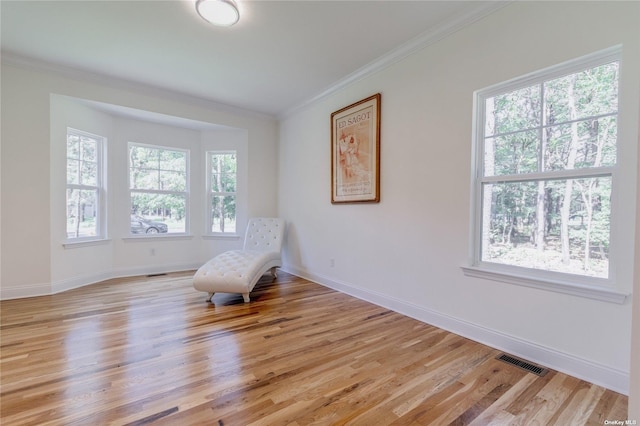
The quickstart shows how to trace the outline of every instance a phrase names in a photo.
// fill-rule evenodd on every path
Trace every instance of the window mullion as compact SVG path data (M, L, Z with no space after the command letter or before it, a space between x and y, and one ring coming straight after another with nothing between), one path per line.
M600 177L613 175L615 167L603 167L599 168L572 169L549 171L536 173L509 175L504 175L486 176L481 179L481 183L526 182L545 180L554 180L567 179Z
M133 189L133 188L129 190L132 192L151 194L162 195L185 195L189 192L185 191L181 191L159 190L155 190L137 189Z
M508 132L498 133L483 136L486 138L497 138L501 137L510 136L516 134L524 133L535 130L543 129L556 126L572 124L577 122L578 123L591 120L597 120L603 118L612 117L616 117L618 113L616 112L605 113L591 116L587 116L579 118L573 120L569 120L561 122L556 122L552 124L546 124L546 114L541 116L541 124L533 127L520 129Z
M67 188L71 189L86 190L97 190L101 187L97 186L88 185L74 184L67 184Z
M611 117L615 117L619 114L616 110L615 112L606 113L589 116L586 116L574 119L561 122L555 122L552 124L544 124L543 127L546 128L558 126L563 125L569 125L574 123L578 123L587 121L596 120L603 118Z

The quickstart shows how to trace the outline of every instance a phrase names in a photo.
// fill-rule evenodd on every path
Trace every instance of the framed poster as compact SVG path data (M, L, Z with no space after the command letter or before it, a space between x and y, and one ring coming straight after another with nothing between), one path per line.
M380 109L381 97L379 93L350 105L331 114L331 170L332 187L331 203L380 202Z

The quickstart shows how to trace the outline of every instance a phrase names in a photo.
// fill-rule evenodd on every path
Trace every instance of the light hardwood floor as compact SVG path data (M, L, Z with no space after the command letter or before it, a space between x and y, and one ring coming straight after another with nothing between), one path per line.
M1 302L1 424L6 425L190 425L419 425L516 425L603 425L605 420L626 420L627 397L552 370L542 378L495 359L499 351L280 271L277 282L264 278L252 293L252 303L244 304L240 295L216 294L213 305L204 302L205 294L193 290L190 273L113 280L56 295Z

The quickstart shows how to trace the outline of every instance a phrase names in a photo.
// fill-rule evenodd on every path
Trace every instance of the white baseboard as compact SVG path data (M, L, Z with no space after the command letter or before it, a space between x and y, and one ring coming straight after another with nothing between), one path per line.
M5 300L49 295L59 293L93 284L110 279L135 276L187 271L196 269L200 267L201 263L191 263L187 264L177 264L146 266L127 268L122 268L100 273L74 277L49 283L11 287L2 287L0 290L0 300Z
M52 294L51 287L51 283L42 283L38 284L31 284L19 286L11 287L3 286L0 289L0 300L5 300L25 298L32 297L43 296Z
M535 363L609 389L625 395L629 393L630 376L629 372L616 369L547 347L529 342L520 338L487 328L403 301L383 294L360 288L352 284L336 281L325 276L297 268L291 265L283 265L282 270L287 272L360 299L386 308L428 324L435 326Z
M104 272L104 273L81 276L66 279L57 281L53 281L51 284L51 294L55 294L97 283L109 279L114 278L110 272Z
M113 275L111 278L131 277L132 276L148 275L196 270L204 263L199 262L197 263L187 263L163 265L145 266L129 268L121 268L113 271Z

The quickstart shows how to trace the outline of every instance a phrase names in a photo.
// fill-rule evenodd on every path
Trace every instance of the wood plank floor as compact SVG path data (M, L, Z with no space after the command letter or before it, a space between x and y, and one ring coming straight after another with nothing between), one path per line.
M605 420L626 420L627 397L552 370L542 378L495 359L499 351L280 271L277 282L264 277L253 292L251 304L244 304L240 295L216 294L213 305L204 302L205 294L193 290L190 273L113 280L56 295L1 302L1 359L0 422L4 425L259 425L534 425L603 425Z

